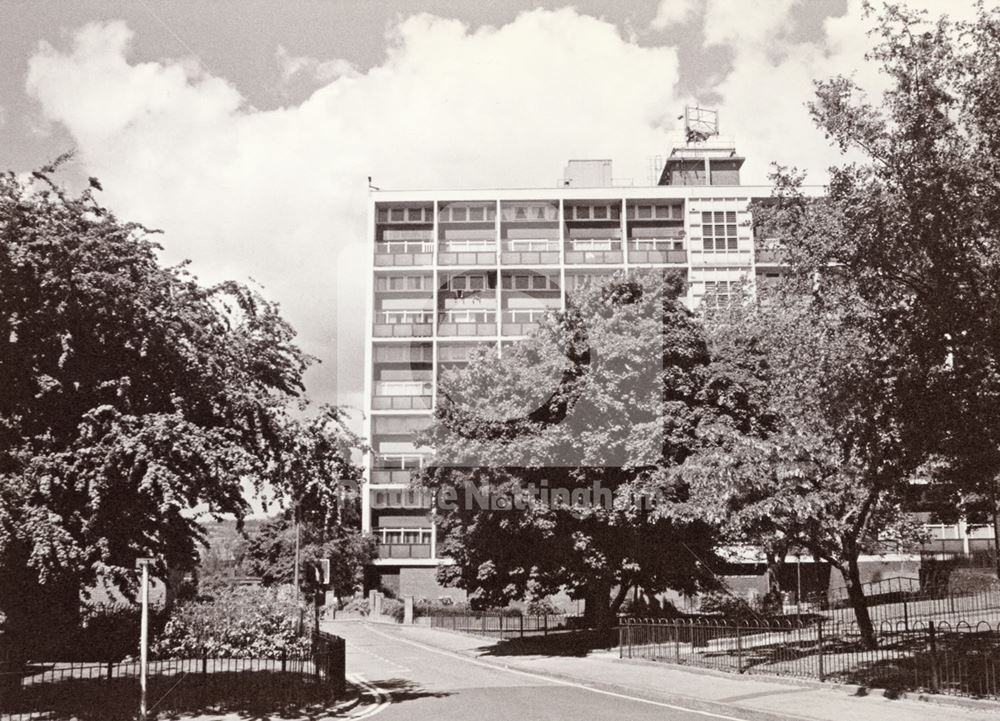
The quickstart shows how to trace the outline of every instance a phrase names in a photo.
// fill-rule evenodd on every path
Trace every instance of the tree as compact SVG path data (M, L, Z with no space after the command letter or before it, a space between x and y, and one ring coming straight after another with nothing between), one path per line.
M937 480L951 485L954 501L970 514L991 513L1000 539L1000 413L1000 255L1000 60L996 51L1000 30L1000 9L987 9L979 2L977 18L972 22L929 21L925 15L891 4L875 17L876 46L869 59L879 64L890 86L874 104L852 80L840 76L820 82L810 110L817 125L844 151L859 159L832 169L828 197L818 202L805 200L799 191L801 176L780 168L776 188L779 201L770 231L786 247L797 271L823 273L832 266L844 269L841 278L862 302L870 332L889 338L911 361L907 370L923 391L898 418L907 438L931 438L939 458Z
M909 360L890 343L866 331L852 297L832 276L819 286L806 288L792 280L777 292L731 307L725 319L717 319L719 341L716 352L754 369L753 375L767 384L768 410L775 422L766 434L746 434L726 425L709 431L715 441L690 458L677 472L691 485L691 506L721 524L732 541L802 547L842 573L863 642L874 648L876 639L863 591L858 562L861 553L882 552L888 546L913 539L914 533L903 506L909 482L925 457L922 447L907 443L898 414L918 388L907 386Z
M715 584L711 574L716 538L713 528L695 516L681 512L688 489L668 472L699 447L701 429L711 423L727 423L750 433L758 421L751 400L710 361L702 325L677 299L683 284L674 275L635 275L589 289L572 299L566 312L552 313L529 339L498 354L486 352L443 379L435 421L424 439L435 451L434 463L417 481L437 496L443 552L455 562L438 570L441 581L467 589L482 605L497 606L519 597L538 598L562 588L587 599L587 613L599 628L606 627L632 587L652 593L671 588L690 593Z
M248 570L253 574L261 577L265 585L289 584L294 583L295 535L300 532L300 588L307 598L313 598L320 589L314 571L324 559L330 561L330 586L338 597L347 597L361 586L363 568L377 556L374 538L361 534L358 529L335 525L324 528L307 523L297 528L292 520L293 512L288 511L268 520L248 541Z
M0 176L0 374L5 384L0 397L0 610L6 617L6 632L20 648L75 621L81 591L101 577L128 592L135 590L135 559L149 555L159 559L158 573L194 567L203 533L193 509L242 518L248 508L243 485L309 495L310 490L285 484L285 470L299 461L288 456L302 441L301 425L291 417L290 403L302 394L302 374L311 360L293 344L294 332L274 304L252 289L230 281L205 288L183 266L162 267L156 258L160 248L141 225L120 221L94 199L95 183L78 197L64 192L50 179L55 163L25 180L11 173Z

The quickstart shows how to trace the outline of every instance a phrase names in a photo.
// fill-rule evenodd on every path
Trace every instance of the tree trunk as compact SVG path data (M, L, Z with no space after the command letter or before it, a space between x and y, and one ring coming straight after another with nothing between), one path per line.
M596 630L601 633L607 632L612 628L611 605L611 583L609 579L601 578L591 582L587 590L584 613L585 620Z
M874 649L878 645L872 621L868 609L867 602L860 579L860 573L857 560L857 554L851 554L848 559L846 572L842 571L847 588L849 601L854 611L862 644L867 649Z
M1000 578L1000 495L996 484L1000 483L1000 476L994 480L992 487L993 492L992 515L994 531L993 557L994 563L994 569L999 580Z
M621 584L612 601L610 607L610 613L611 617L616 618L622 605L626 598L628 593L632 586L628 584Z
M780 551L771 551L767 553L767 570L766 574L768 590L767 593L773 597L780 598L781 592L781 581L780 577L784 564L784 553Z

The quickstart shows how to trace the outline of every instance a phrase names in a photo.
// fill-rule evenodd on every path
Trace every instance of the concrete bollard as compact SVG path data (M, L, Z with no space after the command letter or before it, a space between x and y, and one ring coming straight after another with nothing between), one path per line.
M403 623L408 625L414 623L414 596L410 595L406 595L404 598L404 618Z

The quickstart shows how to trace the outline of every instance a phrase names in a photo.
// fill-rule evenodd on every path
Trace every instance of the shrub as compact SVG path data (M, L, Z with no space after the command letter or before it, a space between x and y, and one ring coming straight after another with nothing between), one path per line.
M370 613L370 605L368 599L359 597L355 597L346 602L343 607L342 610L349 613L357 613L363 616L368 616Z
M280 658L284 655L299 655L309 652L310 640L299 632L302 609L289 594L273 588L233 588L219 590L211 600L190 602L178 606L167 621L162 633L152 646L151 653L158 657L176 657L187 658L204 656L234 658Z
M712 614L724 616L728 618L740 618L751 617L755 615L755 611L748 602L736 596L720 592L705 593L701 598L700 611L705 614Z
M528 615L561 615L565 612L553 603L550 599L544 598L545 599L533 600L527 604L525 612Z
M389 616L401 624L405 617L405 602L392 598L384 598L382 605L382 611L383 615Z

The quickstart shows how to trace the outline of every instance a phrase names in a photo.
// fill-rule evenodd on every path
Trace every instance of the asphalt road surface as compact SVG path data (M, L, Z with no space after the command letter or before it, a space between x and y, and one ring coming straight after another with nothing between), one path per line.
M781 718L769 715L736 715L689 709L676 705L501 667L403 638L389 627L343 622L335 631L347 641L348 677L367 690L365 702L348 715L354 719L378 717L378 721L571 721L645 721L655 719L659 721L751 721Z

